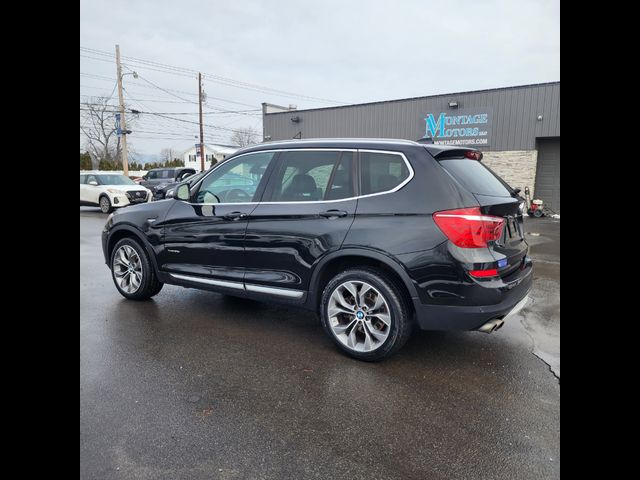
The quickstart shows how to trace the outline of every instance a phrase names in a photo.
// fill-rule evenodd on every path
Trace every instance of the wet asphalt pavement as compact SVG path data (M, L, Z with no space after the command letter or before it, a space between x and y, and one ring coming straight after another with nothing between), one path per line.
M342 355L324 334L318 321L305 310L228 297L213 293L165 285L161 293L148 302L130 302L118 295L102 256L99 234L107 218L96 209L80 208L80 471L82 479L454 479L559 479L559 269L559 220L526 218L525 228L535 262L535 277L531 303L496 334L417 331L398 355L378 364L363 363Z

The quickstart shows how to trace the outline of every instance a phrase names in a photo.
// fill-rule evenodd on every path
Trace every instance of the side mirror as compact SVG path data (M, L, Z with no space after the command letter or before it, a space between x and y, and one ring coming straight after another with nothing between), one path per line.
M521 191L521 189L516 187L516 188L513 189L515 195L518 195Z
M189 201L190 197L190 192L189 185L185 183L186 184L182 184L177 187L174 194L174 198L185 201Z
M94 180L90 181L89 180L88 184L94 186L98 186L98 182Z
M141 179L146 181L147 179L147 175L146 174L141 177Z

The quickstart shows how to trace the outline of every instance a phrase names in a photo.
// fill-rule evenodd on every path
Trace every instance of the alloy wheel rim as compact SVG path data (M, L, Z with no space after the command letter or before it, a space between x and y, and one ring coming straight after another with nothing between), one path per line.
M142 266L140 257L136 251L130 245L123 245L114 253L113 267L113 271L116 282L121 290L127 293L134 293L140 288L142 280Z
M107 198L106 197L102 197L100 201L101 209L105 212L108 210L109 206L109 202Z
M366 282L358 281L347 281L338 286L331 295L328 304L327 313L331 330L337 339L345 346L351 350L358 352L371 352L382 346L389 336L391 325L391 315L389 306L383 295L374 287Z

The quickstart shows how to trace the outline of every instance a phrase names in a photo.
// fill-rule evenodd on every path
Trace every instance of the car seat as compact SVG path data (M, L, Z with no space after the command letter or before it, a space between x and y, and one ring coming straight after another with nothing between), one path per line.
M293 177L290 185L283 191L282 199L286 201L301 201L320 200L321 194L318 193L318 189L315 181L313 177L307 174L298 174Z

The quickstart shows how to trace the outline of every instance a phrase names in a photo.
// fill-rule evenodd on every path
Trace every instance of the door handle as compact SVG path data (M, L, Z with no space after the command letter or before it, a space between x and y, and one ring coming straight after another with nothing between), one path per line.
M230 220L236 221L237 220L246 218L248 216L245 212L235 211L230 213L223 216L225 219Z
M326 218L333 218L344 217L348 215L348 212L341 210L331 209L333 210L329 210L319 213L320 216Z

